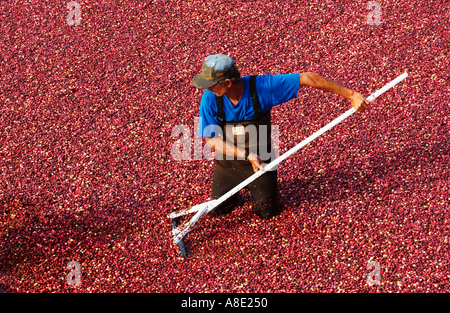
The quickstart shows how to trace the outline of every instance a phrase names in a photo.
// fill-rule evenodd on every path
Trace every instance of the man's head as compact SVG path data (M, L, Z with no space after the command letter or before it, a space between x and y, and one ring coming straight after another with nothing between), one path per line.
M239 71L236 66L234 59L226 55L220 54L214 54L206 57L202 65L202 73L194 77L192 83L193 81L194 86L200 89L209 89L217 84L224 86L240 80L240 75Z

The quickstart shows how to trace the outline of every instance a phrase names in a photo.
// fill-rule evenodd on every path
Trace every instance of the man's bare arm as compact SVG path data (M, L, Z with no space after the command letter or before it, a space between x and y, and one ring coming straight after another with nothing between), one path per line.
M345 87L331 80L311 72L307 72L303 73L300 73L300 87L305 86L309 86L321 90L339 95L344 97L350 101L353 108L354 108L359 112L363 112L364 110L369 108L369 102L359 93Z

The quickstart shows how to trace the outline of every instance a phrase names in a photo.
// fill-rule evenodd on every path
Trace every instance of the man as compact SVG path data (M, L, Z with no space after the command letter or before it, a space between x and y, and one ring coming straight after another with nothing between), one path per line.
M199 117L199 135L205 138L206 144L216 151L215 168L212 184L212 198L217 199L224 194L275 158L270 137L270 111L272 107L295 98L302 87L307 86L334 93L347 98L357 111L362 112L368 108L368 101L360 94L323 77L310 72L295 74L251 76L241 77L238 69L233 58L222 54L215 54L207 57L202 64L202 73L193 78L193 85L200 89L206 89L201 98ZM277 169L266 173L247 186L253 198L253 212L263 219L269 218L278 212ZM230 213L238 203L238 193L211 211L213 215Z

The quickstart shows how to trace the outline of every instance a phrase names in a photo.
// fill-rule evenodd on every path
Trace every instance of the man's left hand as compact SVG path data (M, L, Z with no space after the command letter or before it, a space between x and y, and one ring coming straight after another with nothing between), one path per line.
M367 109L369 108L369 103L360 93L354 92L353 93L353 94L349 99L353 108L359 112L363 112Z

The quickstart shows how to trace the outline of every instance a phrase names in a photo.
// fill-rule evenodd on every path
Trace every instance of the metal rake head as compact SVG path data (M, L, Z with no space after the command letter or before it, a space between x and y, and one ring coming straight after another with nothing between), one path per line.
M182 240L179 240L177 243L177 244L179 248L180 253L182 254L184 258L187 258L187 255L186 250L184 244ZM176 219L173 219L172 226L172 232L175 236L175 234L177 227Z

